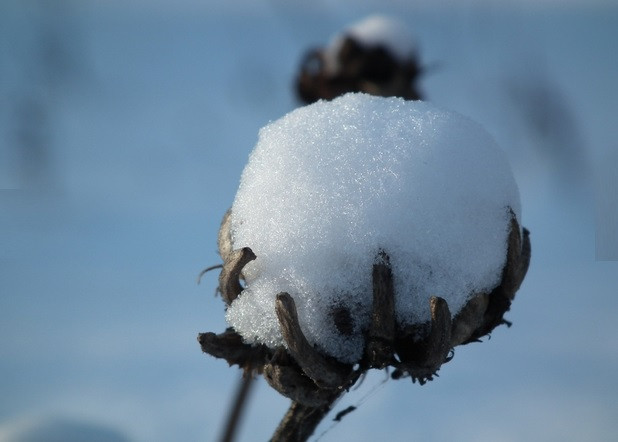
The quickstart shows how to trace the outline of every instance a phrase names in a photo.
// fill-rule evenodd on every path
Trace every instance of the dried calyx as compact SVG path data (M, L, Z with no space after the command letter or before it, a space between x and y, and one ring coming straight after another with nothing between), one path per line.
M530 258L529 230L520 228L515 216L511 211L511 217L506 260L499 285L489 292L474 294L457 314L453 316L445 299L433 296L429 300L431 321L421 324L402 326L396 320L394 303L395 295L392 273L387 249L379 252L372 269L373 299L370 327L364 331L365 347L362 358L355 364L345 364L321 352L307 341L300 325L294 298L288 293L282 292L276 295L275 309L286 347L270 348L262 344L247 345L232 327L220 334L204 333L199 335L199 341L204 352L225 360L231 365L237 365L249 373L261 373L271 386L294 402L287 424L299 418L298 412L309 417L327 413L333 401L354 384L363 373L370 369L393 368L392 379L407 377L422 384L432 379L443 363L449 361L455 346L476 341L489 333L498 325L508 323L503 318L526 274ZM219 278L219 290L226 304L230 305L243 290L241 283L243 266L256 258L249 247L232 251L230 236L230 210L223 219L219 235L219 250L224 262ZM339 331L344 332L353 318L345 307L334 306L331 317ZM279 431L285 432L285 418Z

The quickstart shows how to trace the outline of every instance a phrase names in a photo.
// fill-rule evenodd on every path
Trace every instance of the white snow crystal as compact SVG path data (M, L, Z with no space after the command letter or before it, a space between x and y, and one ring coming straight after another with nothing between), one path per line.
M351 37L362 46L369 48L380 46L384 47L396 58L401 62L407 61L414 57L417 51L416 42L412 34L404 23L397 19L390 17L379 15L373 15L349 27L333 38L324 53L326 64L326 69L333 71L338 70L337 61L337 56L345 37Z
M429 296L439 296L447 300L452 314L456 314L473 293L490 290L498 284L505 261L510 207L519 219L519 193L505 155L481 126L465 117L424 102L349 93L330 102L321 101L296 110L263 128L242 177L232 209L231 228L234 249L250 246L258 258L245 267L246 288L227 310L227 320L247 342L277 346L284 344L274 309L276 295L285 290L295 299L301 327L310 342L343 362L356 362L363 354L363 331L368 327L372 300L371 270L381 250L389 255L394 277L397 321L405 325L429 321ZM345 336L336 331L331 311L336 305L350 309L355 322L352 336Z

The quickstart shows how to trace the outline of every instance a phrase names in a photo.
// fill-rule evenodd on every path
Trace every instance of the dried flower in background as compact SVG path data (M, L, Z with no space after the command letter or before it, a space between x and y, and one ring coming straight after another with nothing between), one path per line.
M423 71L418 59L418 52L413 39L404 25L395 19L378 16L372 16L345 30L341 35L337 35L326 48L309 50L301 62L299 73L296 82L296 92L302 102L309 104L321 99L329 100L349 92L362 92L378 96L390 96L399 97L409 100L417 100L423 98L418 90L417 82Z

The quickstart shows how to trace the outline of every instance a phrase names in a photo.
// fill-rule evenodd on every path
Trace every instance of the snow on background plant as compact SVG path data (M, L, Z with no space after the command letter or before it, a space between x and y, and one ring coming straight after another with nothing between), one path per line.
M418 89L418 81L424 70L419 61L419 50L411 32L404 22L389 16L374 14L348 27L336 34L324 48L314 48L307 51L302 59L296 81L296 90L298 98L305 104L313 103L319 99L332 99L347 92L365 92L373 95L389 97L393 96L413 100L421 99L422 95Z
M352 363L359 360L370 318L372 298L371 268L381 250L388 254L394 277L396 313L400 326L429 322L429 297L438 295L446 300L454 316L475 293L488 293L499 284L505 262L512 209L520 221L519 193L505 155L481 126L467 118L427 103L373 97L362 94L349 94L332 102L320 102L294 111L260 131L260 137L244 171L232 209L231 228L233 248L250 247L258 258L243 269L247 287L227 311L227 320L246 341L276 347L284 344L275 313L275 295L285 290L296 300L301 326L309 341L343 362ZM334 307L345 307L353 318L353 333L347 336L337 331L331 313Z
M415 39L409 28L401 21L393 17L381 15L372 15L350 26L346 27L344 31L333 36L324 50L325 70L332 73L338 72L341 67L339 63L338 56L346 37L351 37L364 48L374 48L381 46L386 49L399 61L404 63L409 61L418 54L419 50Z

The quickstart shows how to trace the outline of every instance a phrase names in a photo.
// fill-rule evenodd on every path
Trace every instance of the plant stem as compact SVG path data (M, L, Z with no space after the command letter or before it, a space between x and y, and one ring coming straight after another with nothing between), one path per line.
M304 442L308 440L324 417L328 414L333 404L339 395L335 395L329 403L319 407L310 407L293 401L290 407L280 423L273 436L270 442Z
M220 442L232 442L238 429L240 420L245 407L246 401L254 381L253 375L244 372L239 384L234 401L230 410L224 432Z

